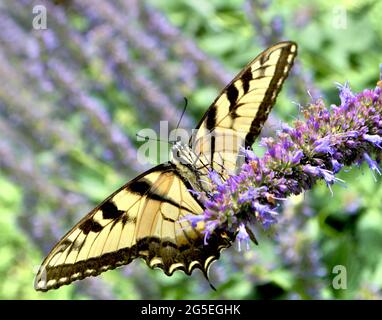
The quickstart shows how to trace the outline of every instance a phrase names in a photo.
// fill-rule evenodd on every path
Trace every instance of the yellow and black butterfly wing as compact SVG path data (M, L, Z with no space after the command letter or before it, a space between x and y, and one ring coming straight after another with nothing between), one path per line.
M102 272L130 263L134 259L140 257L144 259L149 266L162 268L167 275L171 275L175 270L181 270L190 275L193 269L199 268L207 275L208 268L214 260L218 259L222 249L230 246L230 240L225 234L216 234L209 238L208 244L204 244L204 236L201 232L203 226L193 228L190 223L184 217L191 214L199 215L203 212L202 206L198 201L188 190L192 187L181 177L173 164L167 163L158 166L144 173L122 187L113 194L81 220L78 224L63 237L43 262L35 281L36 290L44 291L61 286L86 277L98 275Z
M236 168L239 152L242 147L251 146L260 132L265 121L288 74L297 53L297 45L292 42L281 42L269 48L260 54L243 69L225 88L212 104L198 125L196 133L189 143L202 162L206 162L215 170L219 172L227 171L234 174Z

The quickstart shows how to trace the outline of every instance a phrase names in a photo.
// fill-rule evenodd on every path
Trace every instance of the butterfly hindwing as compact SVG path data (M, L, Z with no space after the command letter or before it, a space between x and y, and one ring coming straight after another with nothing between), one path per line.
M208 162L215 171L234 173L236 168L238 155L241 148L251 146L261 130L274 103L284 81L288 74L297 53L297 45L292 42L281 42L264 51L246 66L225 88L212 104L197 126L197 131L190 144L194 151L202 161Z
M167 275L171 275L175 270L182 270L190 275L194 268L199 268L206 274L211 263L219 257L219 252L230 245L229 240L223 236L215 235L208 245L204 245L204 236L197 227L193 228L184 217L190 214L202 214L203 208L188 190L189 187L170 162L156 167L152 169L128 183L106 199L103 203L93 210L59 241L44 261L36 278L35 286L37 290L45 291L90 276L98 275L102 272L127 264L139 257L143 258L149 266L162 268Z

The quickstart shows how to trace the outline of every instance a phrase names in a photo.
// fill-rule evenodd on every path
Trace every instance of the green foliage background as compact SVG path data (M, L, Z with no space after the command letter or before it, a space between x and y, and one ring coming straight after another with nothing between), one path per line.
M167 105L173 105L170 126L176 124L186 96L190 102L184 122L190 127L195 124L227 81L265 47L281 39L295 40L299 46L299 60L287 82L273 112L274 120L265 132L272 134L282 119L289 122L299 115L297 105L310 102L307 90L315 97L323 97L328 105L340 102L335 82L349 81L354 92L374 86L379 77L379 64L382 60L382 2L369 0L345 0L334 2L327 0L301 1L188 0L112 1L71 1L64 5L55 5L48 1L5 0L0 6L0 22L7 28L0 28L0 224L0 299L280 299L380 299L382 284L382 198L381 177L374 178L367 167L353 168L341 173L340 178L346 181L346 187L333 185L333 195L325 185L318 185L302 198L290 199L281 212L283 218L274 237L259 232L260 245L244 252L231 247L211 269L211 279L218 290L213 292L198 271L191 278L177 272L172 278L164 276L161 271L148 269L141 260L126 267L47 293L39 293L33 290L34 273L50 248L76 221L115 189L147 167L134 163L135 150L141 145L134 137L138 130L145 128L158 129L158 120L166 120ZM142 11L145 6L156 11L156 21L166 20L177 33L175 37L154 29ZM32 7L40 3L47 7L48 30L32 30ZM347 271L347 289L334 289L332 285L335 265L344 265ZM109 63L115 63L118 44L131 55L126 61L122 57L120 69L107 69ZM22 51L29 41L38 43L39 47ZM40 75L27 67L32 65L43 66ZM65 82L65 71L71 71L73 76ZM110 49L102 40L111 36ZM93 104L86 105L84 98L90 98ZM109 17L107 6L115 8ZM44 90L44 80L49 89Z

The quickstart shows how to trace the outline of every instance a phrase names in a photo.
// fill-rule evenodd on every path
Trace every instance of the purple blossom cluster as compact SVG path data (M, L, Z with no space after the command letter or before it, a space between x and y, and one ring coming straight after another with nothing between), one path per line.
M381 174L378 164L381 155L382 143L382 89L378 86L373 90L365 90L357 95L352 92L347 84L340 86L340 106L332 105L328 109L321 99L313 102L302 111L302 119L295 120L292 126L283 124L276 138L263 138L260 143L266 150L263 157L257 157L251 149L244 150L246 160L239 174L230 176L224 181L217 172L211 171L208 176L213 190L208 193L198 193L205 206L204 214L191 220L194 225L202 220L205 224L205 241L208 242L208 236L217 229L222 229L234 234L239 243L246 242L248 247L249 239L257 242L249 226L260 225L265 229L277 222L277 208L281 201L292 194L296 195L312 188L317 181L324 180L329 188L336 182L343 182L335 176L345 166L359 165L366 161L373 173Z

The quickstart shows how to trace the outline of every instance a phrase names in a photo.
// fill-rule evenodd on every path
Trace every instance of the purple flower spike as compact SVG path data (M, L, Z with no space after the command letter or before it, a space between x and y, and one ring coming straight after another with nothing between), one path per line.
M266 229L277 222L276 216L278 203L293 194L297 195L311 188L319 180L324 180L331 191L331 185L342 180L336 177L343 167L357 165L366 160L373 174L382 174L378 164L371 156L381 156L382 142L382 90L378 87L373 90L366 90L358 94L353 94L348 84L339 87L341 104L327 108L322 100L314 101L302 111L303 119L296 120L291 126L284 124L275 138L263 138L260 143L266 149L262 158L257 157L251 149L243 150L246 161L237 175L222 178L219 173L212 171L208 176L212 189L210 193L198 192L198 197L206 209L201 216L189 218L193 226L200 221L205 222L205 241L217 229L226 231L230 234L235 234L239 242L239 250L243 241L248 242L250 224L256 224Z
M292 162L292 164L298 164L303 157L304 157L304 154L302 150L298 150L293 156L291 160Z
M205 233L204 242L205 245L207 245L208 241L208 237L213 233L219 224L218 221L211 220L206 222L204 233Z
M248 190L247 190L243 192L238 200L239 205L240 204L245 203L250 203L253 199L257 197L259 191L254 188L249 187Z
M212 183L213 183L218 186L221 186L223 183L221 178L219 174L215 171L210 171L209 174L209 178L211 179Z
M323 177L327 184L333 184L338 178L335 177L334 173L328 170L324 169L320 169L320 172L322 179Z
M382 137L378 136L379 135L374 135L364 134L362 138L371 143L372 143L376 146L382 149L381 145L382 143Z
M330 140L326 137L324 138L319 140L314 143L315 148L314 146L313 152L318 153L328 153L332 154L333 150L333 149L331 146Z
M364 153L363 156L364 160L366 161L369 166L369 167L372 171L372 174L374 170L376 172L380 175L381 175L381 172L379 167L376 161L372 160L368 154L366 153ZM376 180L376 178L373 174L374 180Z
M354 95L351 90L347 81L344 85L342 85L338 83L337 86L340 91L339 95L340 97L341 103L341 107L347 106L347 105L351 104L354 98Z
M335 175L337 173L342 169L343 165L344 164L339 163L337 160L333 159L332 161L331 159L332 167L333 167L332 171Z
M252 161L257 159L256 155L255 154L252 150L248 149L245 149L244 151L246 159L249 161Z
M243 223L239 225L238 232L236 237L238 241L238 250L241 251L241 244L243 241L246 245L246 249L249 250L249 242L250 238L247 232L244 224Z
M254 200L253 207L257 215L257 220L262 223L262 224L265 229L269 228L270 225L276 223L277 221L275 217L278 213L270 208L270 206L261 204L255 201Z
M289 126L288 124L284 123L281 124L282 132L289 134L291 134L292 133L294 129Z
M302 167L304 172L316 177L320 177L320 168L315 166L310 165L306 165Z
M195 228L199 222L204 221L204 219L203 215L188 215L185 220L186 220L190 221L193 228Z

